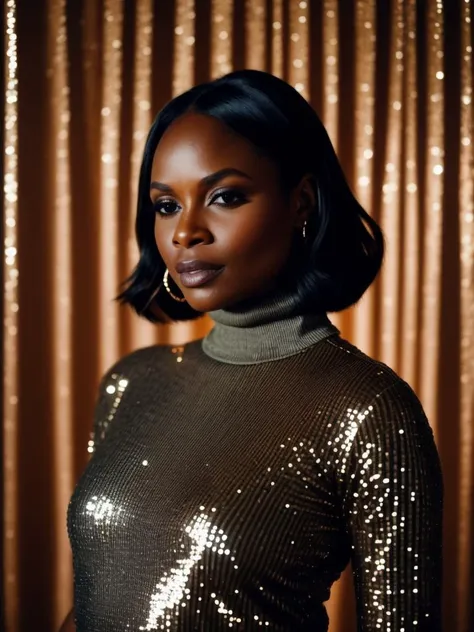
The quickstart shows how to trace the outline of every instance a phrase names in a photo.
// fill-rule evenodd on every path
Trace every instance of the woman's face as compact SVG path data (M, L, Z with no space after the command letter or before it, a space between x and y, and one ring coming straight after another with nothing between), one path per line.
M259 155L253 146L216 119L204 115L189 113L176 120L166 131L157 147L152 166L150 195L155 211L155 238L157 246L171 277L192 308L200 312L206 312L231 306L242 300L272 289L275 278L287 260L295 228L301 230L305 217L305 204L301 203L303 186L297 187L289 197L282 194L276 166L268 159ZM196 262L197 267L206 265L214 270L179 272L182 262Z

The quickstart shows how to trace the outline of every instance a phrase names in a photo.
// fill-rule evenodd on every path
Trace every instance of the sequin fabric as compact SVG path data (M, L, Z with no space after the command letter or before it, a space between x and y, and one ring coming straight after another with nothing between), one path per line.
M354 571L359 632L441 631L441 549L443 482L433 435L420 404L410 387L386 366L371 359L335 334L299 353L279 360L256 365L223 364L204 354L199 340L182 347L151 346L135 351L112 366L101 380L89 450L92 455L76 486L68 508L67 524L73 555L75 587L75 617L78 632L266 630L326 632L329 624L324 604L334 583L351 559Z

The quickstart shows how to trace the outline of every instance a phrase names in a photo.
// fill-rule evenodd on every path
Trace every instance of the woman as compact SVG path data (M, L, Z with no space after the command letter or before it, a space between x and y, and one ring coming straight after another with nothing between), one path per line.
M136 230L141 259L118 299L152 322L187 320L209 313L216 325L207 336L180 349L155 345L137 350L118 361L103 375L97 404L90 461L73 494L68 511L68 528L74 559L76 627L79 632L158 630L219 630L326 631L329 623L324 605L332 584L352 560L356 590L359 631L440 631L442 499L442 477L433 435L420 404L410 387L387 366L370 358L342 338L325 313L342 310L357 302L378 273L384 255L381 230L352 196L324 127L310 105L290 85L264 72L245 70L196 87L169 102L155 119L147 140L140 176Z

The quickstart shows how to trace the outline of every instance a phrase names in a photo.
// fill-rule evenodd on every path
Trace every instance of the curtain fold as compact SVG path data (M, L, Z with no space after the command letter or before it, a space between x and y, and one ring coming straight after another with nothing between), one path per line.
M444 602L446 630L465 632L474 629L474 613L470 598L474 590L474 350L474 260L473 45L472 0L311 0L41 0L29 3L7 0L3 4L4 81L3 122L3 359L2 582L6 631L56 630L72 604L71 555L66 530L66 507L74 485L88 459L87 446L99 378L117 358L139 347L164 342L178 345L203 336L213 325L207 316L197 322L154 326L112 301L137 261L134 227L139 166L147 132L157 111L172 97L198 83L239 68L260 68L288 80L315 108L327 128L349 182L361 204L382 226L388 243L383 272L356 307L330 316L348 340L395 369L418 393L433 428L445 476L445 579ZM355 604L349 567L334 587L328 606L332 632L355 631Z

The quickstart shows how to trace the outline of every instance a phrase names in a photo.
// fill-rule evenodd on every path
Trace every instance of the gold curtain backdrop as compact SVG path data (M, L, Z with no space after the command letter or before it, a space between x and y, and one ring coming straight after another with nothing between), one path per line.
M387 254L380 278L355 308L330 316L345 337L371 355L387 363L414 387L432 424L443 465L445 482L445 629L449 632L468 632L474 629L474 521L474 349L473 67L473 0L134 0L5 0L3 20L4 65L3 140L4 191L2 233L4 243L3 278L3 467L2 510L4 623L7 632L56 631L72 604L72 569L65 514L73 487L88 459L87 445L99 378L116 359L138 347L165 342L178 345L202 336L213 326L208 316L195 323L153 326L111 300L137 261L134 226L138 172L146 135L154 115L171 97L200 82L243 67L266 70L287 80L311 102L326 125L350 184L364 207L380 222L387 238ZM332 632L356 630L350 568L335 585L328 606Z

